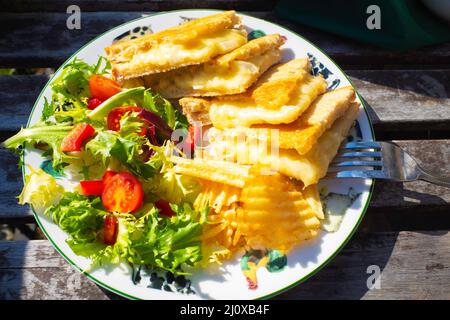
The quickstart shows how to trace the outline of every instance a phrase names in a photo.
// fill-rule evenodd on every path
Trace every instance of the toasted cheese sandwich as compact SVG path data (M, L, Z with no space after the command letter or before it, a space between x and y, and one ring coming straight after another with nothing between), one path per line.
M289 62L271 67L250 89L241 94L217 97L208 99L191 97L182 98L179 102L183 109L207 109L213 126L220 129L238 127L248 127L255 124L273 124L290 123L296 120L309 106L314 99L326 90L326 82L322 76L311 76L310 71L311 66L307 58L290 60Z
M167 98L178 98L186 96L211 96L235 94L244 92L250 86L271 66L280 61L282 55L279 47L285 42L284 38L277 34L273 34L253 40L229 53L202 64L184 67L161 73L153 74L142 77L140 83L136 83L134 79L131 79L132 83L130 84L125 83L125 86L130 86L143 85L149 88Z
M143 76L149 74L158 73L185 66L203 63L213 58L227 53L243 45L247 42L246 32L240 28L240 19L233 10L189 21L176 27L164 30L153 34L145 35L136 39L118 42L105 49L107 57L111 63L113 76L119 81Z
M207 151L200 155L207 159L219 159L227 161L236 162L241 165L258 164L269 166L273 169L285 175L302 181L306 187L316 183L325 176L329 165L336 154L339 147L342 142L347 136L349 131L358 115L359 109L359 104L353 101L343 115L335 121L329 129L325 131L307 153L301 155L296 149L283 149L273 148L264 140L264 136L256 136L255 140L244 140L210 141Z
M324 132L332 126L334 122L344 114L354 100L355 96L355 92L351 86L347 86L342 88L328 92L318 97L306 111L295 121L289 124L271 125L255 125L248 128L232 128L224 130L219 130L212 128L209 132L209 141L213 142L219 140L231 140L235 137L247 137L250 139L257 136L260 141L262 136L269 141L272 135L276 135L277 142L280 149L296 149L299 154L304 154L308 152Z

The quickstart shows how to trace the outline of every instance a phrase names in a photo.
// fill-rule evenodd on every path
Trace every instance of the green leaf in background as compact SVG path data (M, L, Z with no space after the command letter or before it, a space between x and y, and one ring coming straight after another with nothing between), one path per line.
M0 68L0 76L4 76L13 75L15 73L15 69L11 68Z

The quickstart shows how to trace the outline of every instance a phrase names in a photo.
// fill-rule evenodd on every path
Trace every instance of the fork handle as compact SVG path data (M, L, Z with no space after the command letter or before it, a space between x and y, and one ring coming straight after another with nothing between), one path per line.
M424 180L440 186L446 187L450 188L450 178L440 177L438 177L427 172L422 169L421 173L420 173L418 178L421 180Z

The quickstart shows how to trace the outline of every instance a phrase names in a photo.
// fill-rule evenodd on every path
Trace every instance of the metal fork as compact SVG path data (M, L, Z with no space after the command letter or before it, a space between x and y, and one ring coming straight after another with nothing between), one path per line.
M339 150L338 153L331 163L327 173L326 178L369 178L382 179L401 182L407 181L422 180L446 187L450 187L450 178L447 178L434 175L421 168L415 159L396 144L391 142L361 141L349 142L342 145Z

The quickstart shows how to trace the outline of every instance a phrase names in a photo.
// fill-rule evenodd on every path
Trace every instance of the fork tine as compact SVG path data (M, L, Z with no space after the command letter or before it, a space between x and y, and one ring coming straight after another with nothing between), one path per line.
M345 152L340 151L336 157L336 159L342 158L355 157L366 157L381 158L382 154L381 152L375 151L364 151L348 152L343 151Z
M379 170L354 170L350 171L329 172L325 177L326 178L372 178L383 179L387 178L386 174L383 171Z
M362 161L358 160L354 161L345 161L339 162L339 159L336 160L336 159L332 161L333 166L330 166L330 169L334 167L338 167L355 166L382 166L384 162L380 161Z
M380 149L381 147L381 143L374 141L356 141L352 142L349 142L341 146L341 149Z

